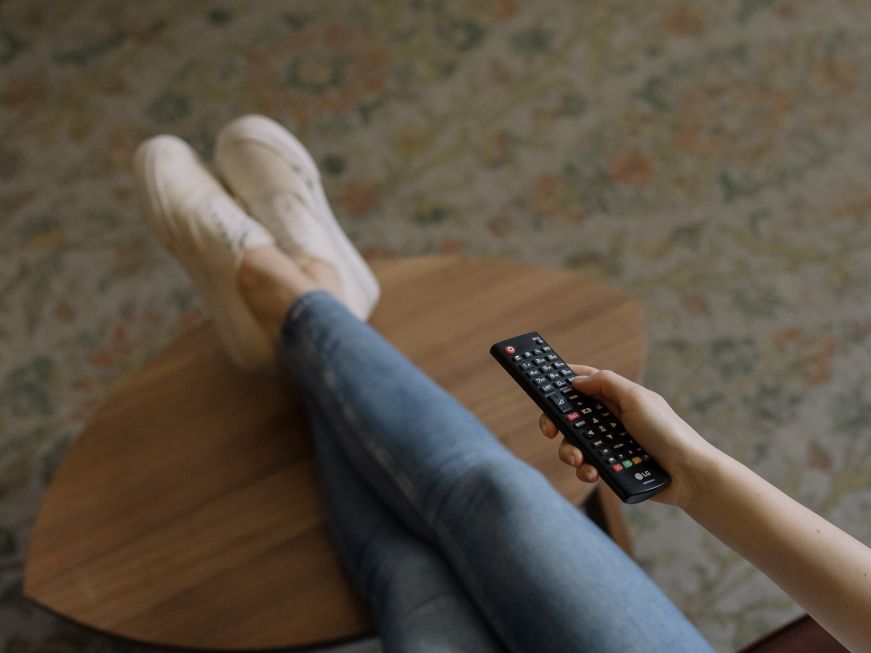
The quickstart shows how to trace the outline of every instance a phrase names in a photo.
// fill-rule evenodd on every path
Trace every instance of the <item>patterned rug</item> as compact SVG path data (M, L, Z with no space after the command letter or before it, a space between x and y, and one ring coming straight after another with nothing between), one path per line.
M129 158L139 140L159 132L176 133L210 156L214 135L225 120L254 111L280 119L300 136L318 160L340 221L370 257L444 252L513 257L563 268L616 285L642 298L648 308L646 383L663 394L706 438L866 543L871 543L871 198L871 4L855 1L743 0L579 3L568 0L420 0L115 2L108 0L3 1L0 5L0 610L0 647L14 653L149 650L86 631L20 600L22 568L40 496L54 469L110 386L205 316L187 278L145 230L132 193ZM720 651L730 651L800 612L798 608L766 578L675 509L647 503L627 510L641 563Z

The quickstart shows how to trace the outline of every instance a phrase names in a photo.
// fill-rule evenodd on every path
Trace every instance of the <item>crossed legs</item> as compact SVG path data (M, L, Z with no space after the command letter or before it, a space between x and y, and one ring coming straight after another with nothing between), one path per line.
M630 650L707 651L711 648L646 575L536 471L515 457L470 413L332 295L325 269L303 270L281 254L263 249L248 252L239 274L243 295L268 332L277 334L280 366L294 377L305 394L334 529L347 566L373 606L387 650L571 650L624 651Z

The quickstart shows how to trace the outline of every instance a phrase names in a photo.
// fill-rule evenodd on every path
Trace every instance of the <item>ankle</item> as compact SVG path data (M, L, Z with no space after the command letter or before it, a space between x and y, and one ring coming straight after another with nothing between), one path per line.
M307 264L302 268L306 275L315 280L320 287L330 293L343 304L347 305L347 299L344 293L342 282L337 269L331 264L321 260L315 259Z
M253 249L245 252L238 271L237 282L241 295L264 330L273 342L277 342L285 314L297 297L305 292L319 288L319 285L301 271L296 264L274 246Z

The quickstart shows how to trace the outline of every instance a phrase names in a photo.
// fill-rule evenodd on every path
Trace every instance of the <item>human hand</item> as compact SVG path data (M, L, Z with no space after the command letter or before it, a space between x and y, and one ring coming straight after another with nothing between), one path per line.
M613 372L583 365L570 365L575 375L571 385L581 393L599 398L611 412L621 420L629 433L672 477L671 484L652 499L683 507L698 488L709 461L722 454L699 435L694 429L675 413L662 396ZM599 477L597 470L585 461L581 451L563 438L559 450L559 459L575 468L577 477L584 482L595 482ZM549 438L554 439L558 432L556 425L543 413L538 421L543 434Z

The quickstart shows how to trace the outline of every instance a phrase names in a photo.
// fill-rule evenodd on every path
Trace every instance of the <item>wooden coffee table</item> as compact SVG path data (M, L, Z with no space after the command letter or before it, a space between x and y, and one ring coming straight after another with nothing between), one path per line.
M182 337L115 388L67 454L45 494L35 527L25 573L25 595L54 612L108 633L155 644L217 650L258 649L332 642L372 633L369 616L342 569L329 534L309 435L296 389L237 371L224 359L211 328L205 327ZM503 260L450 257L423 257L373 262L384 294L370 322L405 354L468 407L517 455L541 470L566 497L577 503L590 491L556 458L556 445L538 434L538 410L490 357L488 349L493 342L525 331L538 330L569 360L610 368L634 379L643 360L643 312L639 302L611 288L585 280L574 273Z

